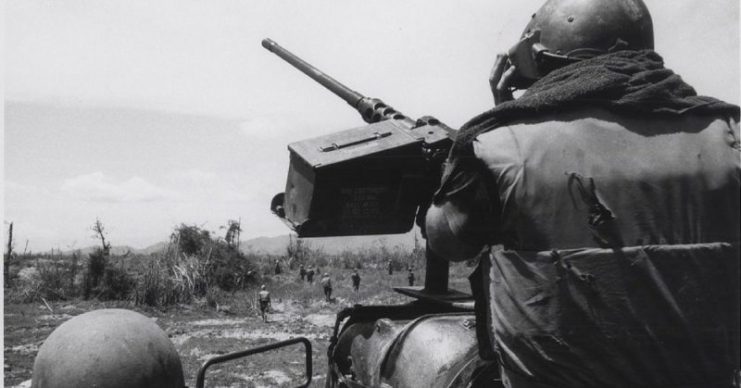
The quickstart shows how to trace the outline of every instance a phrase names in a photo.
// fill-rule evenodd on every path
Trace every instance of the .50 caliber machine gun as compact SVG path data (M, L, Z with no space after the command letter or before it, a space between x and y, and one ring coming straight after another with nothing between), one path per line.
M318 237L405 233L412 229L418 210L427 207L440 178L441 165L447 155L457 132L433 117L426 116L413 120L376 98L366 97L335 80L269 39L263 39L262 46L275 54L344 100L358 111L368 125L338 132L289 144L290 163L285 192L274 196L270 209L301 237ZM449 301L468 298L468 296L448 289L448 263L434 256L428 248L425 282L424 288L398 287L397 291L417 298Z

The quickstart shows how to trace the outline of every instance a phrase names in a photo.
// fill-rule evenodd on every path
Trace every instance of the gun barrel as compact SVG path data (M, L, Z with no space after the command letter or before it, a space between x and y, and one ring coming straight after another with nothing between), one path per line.
M309 64L294 54L279 45L271 39L262 39L262 46L278 56L323 86L344 100L356 109L359 103L365 96L349 88L338 81Z

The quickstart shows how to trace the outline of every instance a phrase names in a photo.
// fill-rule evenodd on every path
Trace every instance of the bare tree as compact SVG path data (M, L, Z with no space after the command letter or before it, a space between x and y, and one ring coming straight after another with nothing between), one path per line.
M13 242L13 222L10 222L9 225L7 248L6 253L4 257L4 284L7 288L9 284L9 276L10 262L12 258Z
M106 242L105 237L106 234L105 229L101 221L97 218L91 229L95 234L91 237L101 240L102 249L106 255L109 253L111 247L109 242Z

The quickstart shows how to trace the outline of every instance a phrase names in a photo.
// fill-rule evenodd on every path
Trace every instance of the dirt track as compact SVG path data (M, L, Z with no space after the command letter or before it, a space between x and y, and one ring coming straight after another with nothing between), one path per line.
M267 324L256 317L222 313L211 310L182 307L164 313L141 311L151 317L167 332L181 357L187 385L194 388L196 374L201 364L211 357L300 336L306 337L312 342L314 370L312 386L323 386L326 370L326 345L331 334L335 311L342 307L337 304L325 303L319 312L302 316L298 312L299 308L287 303L275 303ZM30 387L33 359L43 341L54 328L76 315L92 309L107 307L102 304L82 307L69 304L53 304L54 315L45 307L34 304L24 305L5 305L5 386ZM209 368L205 383L210 387L228 387L239 386L258 387L291 386L304 379L304 351L302 346L296 345L291 347Z

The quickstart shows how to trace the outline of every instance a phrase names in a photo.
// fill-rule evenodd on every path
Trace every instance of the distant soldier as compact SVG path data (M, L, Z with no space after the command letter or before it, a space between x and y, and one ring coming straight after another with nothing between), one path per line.
M414 286L415 278L414 272L413 271L411 267L409 268L408 277L407 275L409 286Z
M389 259L387 263L387 266L388 274L391 275L393 274L393 265L392 260Z
M321 280L320 279L320 284L322 285L324 292L326 301L330 301L331 299L332 287L331 280L328 273L324 273L324 274Z
M270 293L266 290L266 286L262 284L259 294L259 301L261 314L263 322L267 322L267 311L271 304Z
M306 276L307 272L303 264L300 266L299 274L302 281L304 281Z
M306 273L307 281L311 284L313 284L313 280L315 272L313 268L310 267L307 271Z
M356 293L359 289L360 283L360 276L357 271L356 269L352 274L351 277L353 288Z
M274 271L275 275L278 275L282 273L282 271L279 260L276 260L275 267Z

